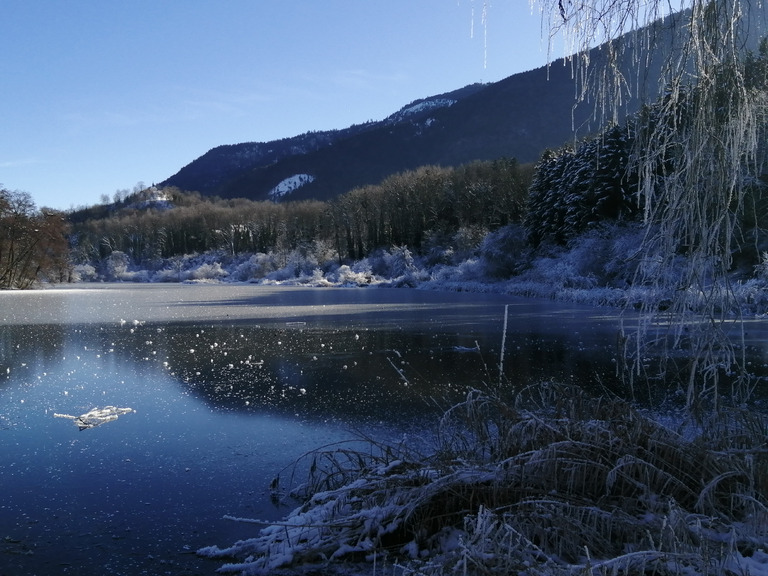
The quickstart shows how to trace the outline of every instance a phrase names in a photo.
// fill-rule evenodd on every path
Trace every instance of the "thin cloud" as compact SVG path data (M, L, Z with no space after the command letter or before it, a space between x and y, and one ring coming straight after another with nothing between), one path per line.
M245 88L241 90L225 90L190 88L186 86L178 86L173 89L167 89L164 96L150 102L124 102L111 104L107 107L91 107L87 111L79 110L65 114L62 119L75 129L85 129L101 127L126 128L145 125L154 126L178 122L186 122L219 117L240 117L251 113L254 106L278 99L277 95L251 88Z
M344 88L368 91L375 90L380 90L384 87L396 85L400 85L408 81L408 75L399 72L388 74L377 73L363 69L349 69L345 70L339 70L334 73L331 80L336 84Z
M43 163L39 159L33 158L26 158L24 159L10 160L0 161L0 169L10 169L24 167Z

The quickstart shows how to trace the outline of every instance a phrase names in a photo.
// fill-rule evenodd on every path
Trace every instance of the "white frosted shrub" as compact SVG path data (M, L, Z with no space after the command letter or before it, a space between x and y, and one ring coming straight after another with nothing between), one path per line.
M412 253L404 246L399 247L393 247L389 252L385 253L385 260L388 267L389 277L396 278L412 273L416 269Z
M259 279L263 278L268 274L272 272L277 268L276 263L276 256L271 252L267 254L259 252L253 255L245 261L236 266L232 273L232 277L237 280L244 281Z
M558 258L553 257L545 258L539 258L535 260L530 273L525 275L546 285L555 290L561 290L565 288L576 288L580 289L593 288L598 284L595 276L583 275L576 265L575 259L570 257L568 253L564 253Z
M760 261L755 267L755 275L757 279L764 280L768 280L768 252L763 252L760 256Z
M283 282L291 280L295 280L298 276L295 267L291 265L287 265L287 266L280 268L269 273L264 277L265 279L276 282Z
M483 262L476 258L472 258L464 261L455 267L455 279L463 281L475 281L482 278L487 266L487 263Z
M386 250L380 249L374 251L365 258L353 265L353 269L359 269L360 265L369 268L371 273L372 274L378 277L390 278L390 269L389 253Z
M282 266L275 260L272 264L272 269L269 273L269 279L277 281L285 281L313 276L316 270L329 263L335 263L338 256L329 243L321 240L316 240L311 243L301 245L284 256Z
M230 276L232 279L240 281L247 281L257 277L259 268L255 256L252 256L244 261L239 263L233 270Z
M312 275L306 275L303 279L303 283L310 286L321 287L326 287L334 285L325 277L323 270L317 268L313 270Z
M371 263L369 258L365 258L355 262L351 266L351 270L356 273L362 274L368 276L372 276L373 274Z
M286 267L292 270L295 277L312 274L315 269L319 267L319 262L316 254L313 250L295 249L289 254Z
M457 255L451 246L444 248L433 247L425 256L425 261L427 266L434 267L446 266L456 264Z
M327 275L327 279L331 282L344 286L354 285L361 286L367 285L371 283L373 278L369 270L367 271L363 271L353 270L349 265L341 265L338 269Z
M314 260L321 267L328 265L330 263L334 263L338 261L338 253L332 243L322 240L314 240L312 244L312 252Z
M609 256L611 247L610 236L611 229L607 229L600 227L575 238L570 244L564 258L567 262L574 278L590 278L589 284L603 284L605 280L604 265ZM582 281L577 279L575 283L580 285Z
M463 260L474 256L485 240L489 233L486 228L479 226L461 226L452 237L452 246L457 258Z
M486 263L477 258L471 258L454 265L443 265L434 267L431 271L431 280L435 283L445 283L449 285L456 282L475 281L482 278L486 267Z
M128 255L120 251L113 251L106 260L105 272L108 280L123 280L128 270L129 260Z
M743 304L745 311L752 314L760 315L764 315L768 314L768 287L765 280L761 278L751 279L743 283L737 285L735 289L737 297Z
M370 269L371 274L381 277L389 277L389 269L388 254L385 250L381 249L373 252L363 259L353 264L353 268L356 269L361 265Z
M181 270L176 268L165 268L155 272L153 279L156 282L162 282L166 283L171 282L181 282L187 280L189 277L189 272L185 270Z
M425 233L424 239L422 245L422 250L425 266L432 267L455 264L455 251L452 244L451 239L446 233L440 231L430 230Z
M97 276L96 270L93 265L87 264L80 264L74 266L72 272L72 282L87 282L96 280Z
M556 293L561 290L587 290L605 286L626 285L631 282L638 260L632 258L632 248L636 253L640 240L637 230L616 225L610 225L594 229L576 238L565 248L552 248L547 255L536 258L532 263L530 269L521 277L528 282L537 282L547 286Z
M136 271L128 271L123 274L121 278L122 281L131 282L135 282L142 283L151 281L151 276L149 270L138 270Z
M191 271L190 278L197 281L206 280L218 280L228 276L228 272L224 270L219 262L212 263L207 263L203 264Z
M380 249L375 251L366 258L360 261L363 265L367 267L374 276L386 279L395 279L408 274L412 272L416 269L414 257L408 248L404 246L393 247L389 250Z
M497 278L508 277L519 273L529 264L531 250L526 237L526 231L521 225L511 224L486 235L479 247L479 251L485 267L485 271L488 276Z
M412 267L403 274L392 278L391 285L395 287L417 287L430 280L431 276L428 272L415 266Z

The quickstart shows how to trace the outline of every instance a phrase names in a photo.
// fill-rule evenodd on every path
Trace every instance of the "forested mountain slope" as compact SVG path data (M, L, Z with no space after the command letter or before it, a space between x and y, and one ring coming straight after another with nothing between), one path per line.
M389 175L425 165L456 166L474 161L508 157L523 163L536 161L544 150L595 132L600 127L593 98L575 106L579 90L585 86L573 62L560 59L549 66L517 74L495 83L474 85L414 102L383 120L334 131L308 133L278 141L217 146L160 184L227 198L270 199L330 199L355 187L379 182ZM637 110L646 97L653 99L658 92L658 55L643 54L642 74L628 72L637 68L628 51L619 64L626 72L631 97L625 99L620 118ZM677 36L673 18L639 33L658 35L658 54L673 50ZM593 64L606 57L605 47L598 47L589 55ZM634 36L628 35L623 42L632 42Z

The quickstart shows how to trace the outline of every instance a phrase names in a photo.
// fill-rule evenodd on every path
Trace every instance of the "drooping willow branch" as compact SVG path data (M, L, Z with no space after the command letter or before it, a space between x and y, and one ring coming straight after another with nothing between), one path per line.
M539 8L551 37L563 36L566 50L576 54L571 60L581 99L593 99L596 118L606 123L615 122L623 99L639 94L641 70L653 59L660 59L657 99L648 103L635 121L635 142L631 168L638 176L637 200L644 210L646 233L638 262L636 282L656 298L646 298L637 343L648 337L645 330L662 319L670 328L667 341L670 348L685 347L691 352L692 362L687 385L688 406L715 405L722 392L720 384L722 374L737 375L739 384L730 391L733 401L742 402L750 392L743 355L727 332L742 310L731 286L732 259L745 200L761 174L768 85L762 61L747 52L750 36L761 23L762 7L759 0L684 0L674 7L669 0L532 0L531 5ZM591 62L589 48L606 41L600 62ZM666 37L657 33L666 26L672 31ZM639 343L634 357L638 360L643 354ZM675 41L658 46L661 37ZM654 22L664 15L668 21L660 25Z

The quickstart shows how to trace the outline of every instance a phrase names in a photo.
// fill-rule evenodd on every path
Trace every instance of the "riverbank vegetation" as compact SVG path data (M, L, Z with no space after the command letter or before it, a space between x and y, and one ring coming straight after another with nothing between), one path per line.
M141 191L114 205L95 207L75 214L74 257L77 263L89 264L97 268L115 252L126 254L131 269L157 270L165 260L216 251L232 258L246 253L271 255L285 262L291 253L300 252L319 259L317 264L348 263L363 259L378 249L404 246L414 253L426 252L451 239L459 229L473 230L473 237L464 243L472 247L487 233L511 223L523 222L532 166L521 166L514 160L501 159L491 162L479 162L453 169L431 166L389 177L379 184L352 190L329 202L255 202L247 200L221 200L173 189Z
M54 283L70 281L72 269L67 238L69 227L65 214L58 211L44 209L38 210L28 193L7 190L0 186L0 289L24 289L33 286L42 280Z
M231 560L220 568L219 573L270 574L295 567L334 565L342 573L349 573L343 564L367 561L367 567L357 573L428 575L459 574L525 574L529 576L643 574L687 575L762 574L768 569L768 484L762 472L768 464L765 442L768 418L743 410L711 414L704 422L679 421L669 426L616 398L589 398L581 389L546 383L519 390L510 384L501 388L471 392L464 402L448 409L440 424L434 451L425 455L407 447L372 444L370 450L356 450L340 445L310 454L307 479L292 491L303 502L283 522L273 523L257 536L223 548L212 546L198 551L204 556ZM277 478L272 486L278 498L280 487Z

